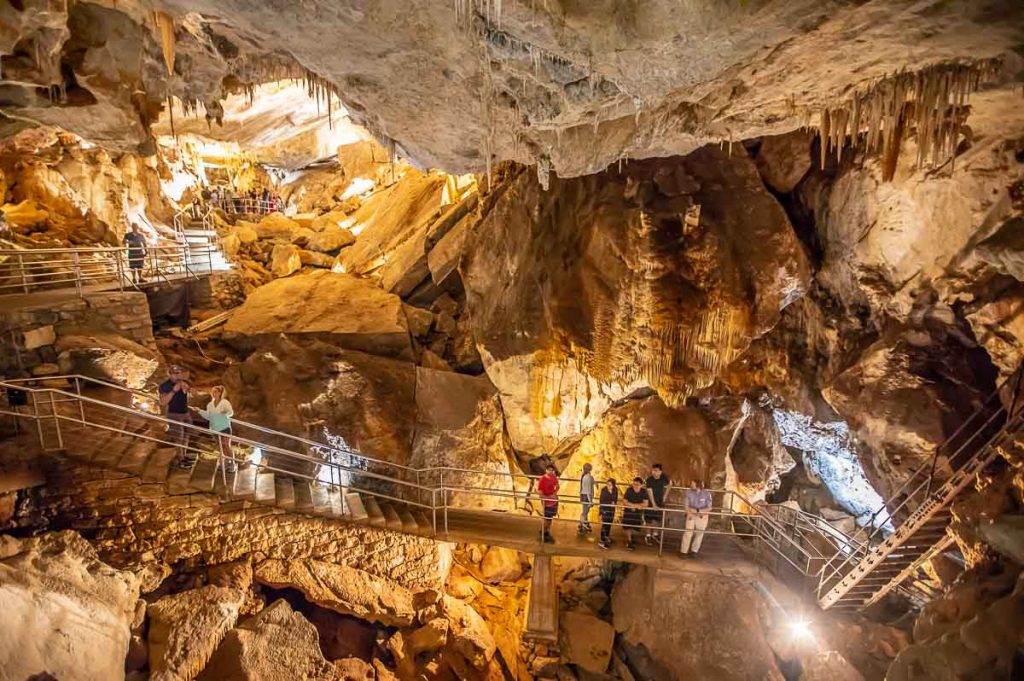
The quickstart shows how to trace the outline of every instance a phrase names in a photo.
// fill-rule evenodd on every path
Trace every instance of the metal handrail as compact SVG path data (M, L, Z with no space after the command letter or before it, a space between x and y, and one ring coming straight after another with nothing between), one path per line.
M251 214L268 214L284 207L282 201L243 198L210 199L211 206L219 209L229 214L236 214L240 215Z
M323 480L318 473L305 473L281 467L265 459L255 466L306 480L430 511L433 517L442 511L447 525L448 508L457 508L449 501L455 495L481 496L488 499L526 499L537 492L499 489L453 484L444 478L443 471L459 469L435 468L414 469L421 472L440 472L437 485L433 486L383 476L361 469L353 469L337 462L322 460L231 433L230 442L261 449L266 452L283 455L289 459L328 467L332 472L330 481ZM86 406L97 407L166 427L181 428L190 435L189 441L214 443L214 451L221 451L217 445L223 434L192 424L178 422L147 412L50 387L28 387L21 381L0 381L0 387L17 389L32 393L35 415L4 410L0 412L22 418L34 418L39 426L40 445L46 449L41 423L51 420L55 425L59 444L62 448L61 422L91 427L178 447L181 443L161 439L146 433L127 430L87 417ZM766 516L757 512L741 494L728 490L713 491L727 496L732 500L722 507L709 509L709 514L732 521L729 531L705 530L705 534L726 534L738 537L753 537L759 546L766 545L787 563L806 577L811 574L810 567L813 557L792 541L783 528ZM398 495L350 483L342 484L343 473L367 477L397 486ZM688 511L668 505L662 508L661 543L666 533L684 533L686 527L673 527L665 522L668 517L684 517ZM781 538L806 558L802 565L790 557L779 542ZM77 415L62 414L58 405L77 403ZM738 531L734 524L737 519L753 524L751 533ZM560 497L561 504L581 505L579 498ZM39 413L39 404L50 404L51 414ZM737 512L740 507L752 509L752 514ZM420 501L428 494L431 502ZM220 452L222 470L225 456ZM518 476L536 480L536 476ZM479 476L481 471L469 471ZM492 473L500 478L505 474ZM38 399L45 394L49 399Z

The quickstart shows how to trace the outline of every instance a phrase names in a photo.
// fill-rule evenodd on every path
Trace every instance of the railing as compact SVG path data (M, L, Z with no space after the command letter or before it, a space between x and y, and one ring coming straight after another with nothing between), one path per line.
M137 255L138 250L121 247L94 247L14 250L0 250L0 295L74 288L81 296L87 286L115 286L119 289L136 288L146 280L169 281L170 277L190 276L213 271L220 265L220 253L216 246L192 246L187 244L148 246L142 255Z
M215 229L215 227L212 215L213 207L206 205L197 206L193 204L189 204L177 211L172 218L172 222L175 232L178 236L179 241L183 240L184 232L192 220L201 220L204 230L211 231Z
M1014 406L1020 390L1022 369L1018 369L1016 373L1005 381L985 399L981 406L964 421L949 438L937 447L930 461L916 469L909 477L871 517L868 527L873 527L862 543L851 551L837 551L820 572L817 592L820 600L864 561L878 562L910 537L928 517L933 516L969 483L970 478L995 455L993 446L997 439L1020 424L1020 413ZM1001 392L1009 386L1015 386L1010 409L1002 407ZM889 537L883 535L884 520L890 520L896 529ZM945 473L942 483L938 484L939 472Z
M241 215L252 214L261 215L279 211L284 207L283 201L276 199L269 200L235 197L233 198L213 199L208 202L213 207L219 209L228 214L236 214Z
M30 380L0 381L4 391L19 390L30 397L25 407L0 407L0 412L34 425L42 449L64 449L66 440L89 435L81 430L113 433L177 449L183 453L217 458L224 489L231 489L226 471L229 458L262 470L317 484L341 492L354 492L386 502L399 503L429 515L432 534L448 533L450 512L499 508L510 511L541 500L535 491L537 477L513 473L485 472L449 467L415 468L364 456L358 452L275 431L253 424L233 419L230 437L194 424L172 421L154 412L155 397L106 382L79 376L46 378L47 386L61 380L70 381L69 389L30 386ZM713 501L704 535L726 535L736 539L761 562L804 579L815 573L818 556L796 542L782 525L731 490L712 490ZM658 510L660 522L657 527L659 556L664 549L666 537L680 538L685 531L686 510L670 500L686 491L680 488L670 488L665 507ZM577 523L580 505L578 480L563 480L558 502L571 510L554 521L560 523ZM82 394L89 388L114 388L123 405ZM504 512L495 518L535 519L539 536L544 517ZM621 516L611 524L621 530L652 530L650 526L627 525Z

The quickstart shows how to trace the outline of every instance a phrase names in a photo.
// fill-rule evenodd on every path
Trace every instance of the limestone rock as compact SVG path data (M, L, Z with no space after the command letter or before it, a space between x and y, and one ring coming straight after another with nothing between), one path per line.
M416 425L411 464L418 467L449 467L463 470L446 475L446 482L468 488L479 488L509 492L514 488L509 475L512 470L512 453L504 433L502 414L497 395L487 376L472 377L447 371L416 367ZM453 507L507 509L512 507L511 498L464 493L453 495L449 502Z
M306 679L310 681L338 681L338 669L323 657L318 645L316 629L301 614L294 612L284 599L275 602L228 633L200 677L201 681L291 681L295 679Z
M345 226L347 215L344 211L334 210L315 217L310 223L309 228L316 232L320 232L329 231L337 228L349 232Z
M280 239L289 242L293 239L293 235L300 229L299 224L279 213L276 212L265 215L254 228L260 239Z
M298 271L302 266L299 248L292 244L276 244L273 249L269 266L272 273L277 277L286 277L293 273Z
M780 681L784 678L776 666L774 653L767 642L762 620L767 607L755 589L741 578L703 574L663 572L644 567L634 567L616 586L612 595L613 625L619 634L632 666L643 677L652 679L697 678L712 681L732 679L760 679Z
M590 672L599 674L606 672L611 658L615 635L615 628L607 622L587 613L568 611L560 615L560 628L562 639L562 653L566 661Z
M99 561L95 550L76 533L69 531L10 541L0 551L0 605L8 622L0 639L0 664L7 679L28 679L44 671L55 678L104 681L123 677L125 659L129 649L130 630L139 596L139 579L130 572L116 570Z
M492 546L488 549L481 563L481 573L486 580L493 584L504 582L515 582L522 574L522 565L517 551L501 547Z
M409 652L414 656L424 652L434 652L446 646L450 624L446 618L438 617L427 622L421 627L413 631L407 638L407 645Z
M270 338L244 362L230 367L223 378L239 418L289 433L311 433L320 441L326 433L342 438L352 447L370 456L399 463L411 461L416 409L416 366L410 363L343 349L331 344L297 336Z
M300 261L303 266L310 266L331 269L334 263L334 257L323 253L300 249L298 253Z
M782 310L808 290L809 271L803 250L781 206L765 190L751 159L706 148L686 157L632 163L615 172L556 182L545 193L527 173L509 179L467 244L461 268L470 318L486 371L501 394L513 446L535 455L552 449L558 440L587 432L613 402L644 388L654 389L669 406L681 406L685 398L709 387L754 339L773 329ZM693 180L694 192L671 196L662 193L656 180L661 170L678 168ZM575 206L573 211L558 210L565 201Z
M465 659L470 666L477 670L484 670L492 658L496 649L496 643L486 623L472 606L448 595L442 595L438 602L421 611L421 616L431 621L440 617L449 622L448 646Z
M806 131L795 131L784 135L776 135L763 138L755 159L758 170L766 184L776 191L783 194L791 192L811 168L811 146L814 136Z
M308 239L305 245L307 249L324 253L335 253L341 249L355 242L355 238L349 230L335 226L324 228Z
M65 374L78 374L111 382L135 389L143 389L156 373L161 361L160 355L153 350L115 333L92 333L88 335L62 334L55 346L61 371Z
M148 641L151 678L155 680L189 680L195 678L204 668L225 635L236 623L244 598L243 590L210 585L161 598L148 607L149 626Z
M408 626L416 619L410 592L397 583L348 566L311 560L296 561L276 560L264 560L255 567L254 576L257 582L276 588L294 588L299 590L313 603L340 613L351 615L388 626Z
M243 345L251 345L261 338L282 333L314 336L348 348L372 353L411 359L412 355L407 323L400 298L384 292L367 281L351 275L332 272L316 271L272 282L255 290L227 323L224 330L226 336ZM282 246L287 250L294 246Z

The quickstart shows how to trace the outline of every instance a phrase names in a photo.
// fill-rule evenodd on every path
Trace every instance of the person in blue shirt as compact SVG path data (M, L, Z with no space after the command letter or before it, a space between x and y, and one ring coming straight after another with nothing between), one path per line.
M705 489L703 481L696 479L686 493L686 509L685 530L683 534L680 552L682 556L696 556L700 550L705 530L708 524L712 500L711 492Z
M133 283L144 283L142 272L147 251L145 239L139 228L138 224L133 224L130 231L126 233L123 239L124 246L127 246L127 258Z
M168 429L168 439L180 449L173 465L185 469L191 469L195 463L197 456L189 447L191 431L189 427L192 423L188 402L189 385L185 379L183 369L177 365L172 365L168 371L168 379L159 385L158 390L160 402L165 411L165 416L170 422Z
M211 388L211 398L205 410L200 410L200 415L208 421L210 430L218 432L219 446L221 451L226 472L230 473L236 471L236 464L232 453L230 437L232 433L231 426L231 418L233 414L233 408L231 404L226 398L226 391L224 386L218 385Z

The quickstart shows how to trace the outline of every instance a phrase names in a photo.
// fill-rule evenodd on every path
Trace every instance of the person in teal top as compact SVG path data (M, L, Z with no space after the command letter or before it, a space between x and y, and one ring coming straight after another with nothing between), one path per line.
M232 453L230 441L231 431L231 418L233 414L233 408L231 404L226 398L226 389L219 384L211 389L211 399L205 410L200 410L200 415L208 420L210 430L219 433L219 444L225 463L225 472L233 472L237 469Z

